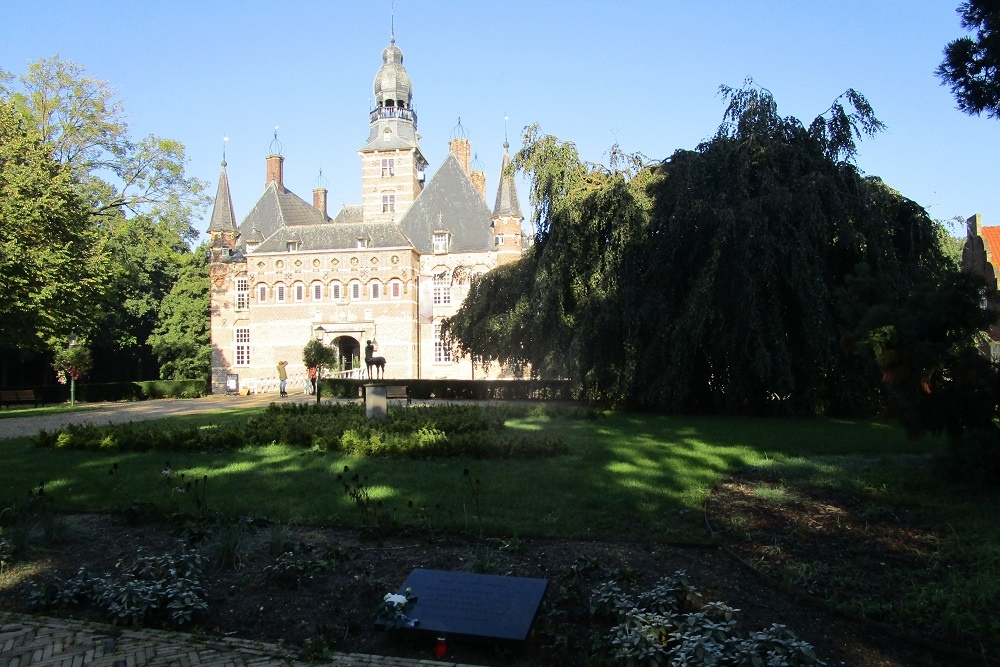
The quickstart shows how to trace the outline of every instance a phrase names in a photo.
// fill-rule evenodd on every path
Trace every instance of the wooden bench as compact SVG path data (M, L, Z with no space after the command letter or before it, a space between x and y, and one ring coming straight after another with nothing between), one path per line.
M36 397L34 390L28 389L26 390L0 390L0 408L14 404L29 403L39 406L43 403Z
M408 387L404 386L390 386L386 386L386 399L405 399L408 406L411 404L411 399L408 391Z

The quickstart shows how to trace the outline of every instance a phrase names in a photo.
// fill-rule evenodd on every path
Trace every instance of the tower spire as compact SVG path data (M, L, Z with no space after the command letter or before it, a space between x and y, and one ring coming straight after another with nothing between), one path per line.
M225 159L225 146L218 186L208 231L210 235L217 233L236 233L236 224L229 184L226 169L227 163Z

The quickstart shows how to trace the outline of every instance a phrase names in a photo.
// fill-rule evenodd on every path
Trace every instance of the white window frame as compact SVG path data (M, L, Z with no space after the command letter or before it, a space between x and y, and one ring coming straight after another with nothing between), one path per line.
M402 295L402 282L399 280L394 280L390 282L389 288L389 292L392 299L400 299Z
M287 296L286 287L283 283L279 283L275 285L275 301L278 303L285 303Z
M451 272L447 270L433 275L433 305L451 305Z
M361 285L360 281L352 281L349 286L350 288L350 300L360 300L362 292Z
M439 364L449 364L453 362L450 339L442 339L441 334L442 322L434 322L433 334L434 338L434 363Z
M294 302L301 302L305 300L305 285L302 283L294 283L293 288Z
M450 243L449 234L446 232L434 232L432 235L433 253L438 254L445 254L448 252Z
M382 287L381 283L377 280L373 280L369 282L369 294L371 300L380 300L382 296Z
M381 158L381 177L391 177L395 175L395 158Z
M395 212L395 205L396 201L395 196L395 192L382 192L382 212L385 213Z
M234 330L234 366L249 366L250 362L250 327L236 327Z
M311 286L311 292L312 300L317 302L323 300L323 284L320 282L314 282Z
M266 284L261 283L257 285L257 295L258 303L267 303L267 297L268 289Z
M343 295L343 291L341 283L337 282L333 282L330 286L331 294L331 298L334 300L340 300Z
M248 310L250 297L248 278L244 277L235 278L235 288L236 310Z

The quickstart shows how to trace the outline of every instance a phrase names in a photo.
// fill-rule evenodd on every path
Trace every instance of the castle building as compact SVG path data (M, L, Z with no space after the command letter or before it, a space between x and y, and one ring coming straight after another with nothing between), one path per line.
M995 312L1000 312L1000 253L1000 226L986 226L982 224L982 215L977 213L967 219L967 236L963 248L961 265L962 269L982 277L986 284L983 306ZM989 354L994 361L1000 362L1000 323L992 324L989 330Z
M450 153L428 182L428 163L420 149L411 81L403 65L403 55L392 36L382 55L383 63L373 82L375 108L370 112L368 138L358 152L361 158L362 204L343 206L332 219L327 213L327 190L318 182L310 204L287 188L283 176L284 157L276 137L265 160L265 190L250 212L237 226L224 159L208 231L211 247L212 392L227 391L227 378L238 374L241 387L259 391L276 391L277 361L287 360L290 387L307 384L301 351L311 338L336 348L340 375L358 377L366 341L376 341L378 356L386 357L386 378L489 378L470 358L459 359L440 334L442 321L456 312L476 279L497 266L517 259L525 247L521 212L513 179L505 170L510 161L507 141L493 209L486 203L485 174L470 163L471 145L460 121L450 141Z

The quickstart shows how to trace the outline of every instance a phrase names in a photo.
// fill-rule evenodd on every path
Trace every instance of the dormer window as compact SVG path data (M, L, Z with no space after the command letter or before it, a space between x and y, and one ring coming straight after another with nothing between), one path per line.
M392 135L391 129L390 131L388 128L384 130L383 135L383 140L388 143L391 139Z
M361 249L369 247L370 242L370 238L366 237L357 237L357 248Z
M446 232L434 232L432 240L433 242L433 252L436 254L444 254L448 252L449 248L449 234Z
M291 240L292 241L287 241L286 248L288 252L293 252L298 251L301 245L301 241Z

